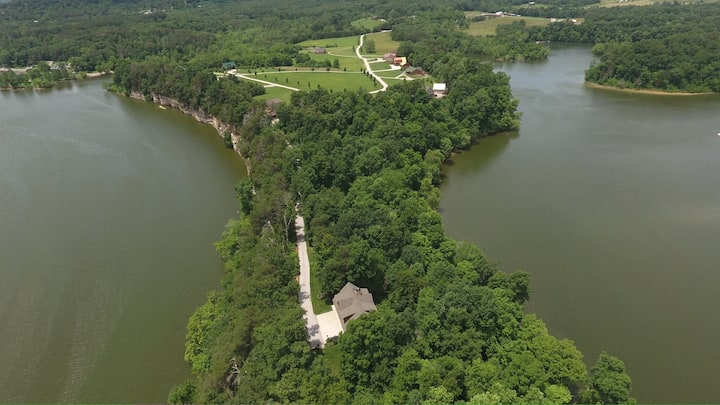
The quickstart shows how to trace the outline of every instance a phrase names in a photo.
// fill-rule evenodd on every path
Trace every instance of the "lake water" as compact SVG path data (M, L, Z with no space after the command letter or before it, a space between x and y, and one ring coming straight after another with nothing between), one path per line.
M523 270L532 274L532 293L528 309L543 318L553 334L574 340L585 356L586 364L593 365L602 349L623 359L633 380L633 394L642 402L719 402L720 318L717 312L720 289L720 96L689 97L640 95L584 87L584 71L592 59L588 48L567 47L553 49L548 62L505 65L499 68L508 73L523 115L521 131L488 138L457 156L446 168L441 209L447 233L457 239L475 242L506 271Z
M227 220L237 212L233 186L244 174L243 161L225 147L214 129L180 113L105 92L98 81L87 81L59 89L35 92L0 92L0 402L165 402L169 389L189 376L189 368L183 361L185 327L191 312L203 302L207 291L218 287L223 268L213 248Z

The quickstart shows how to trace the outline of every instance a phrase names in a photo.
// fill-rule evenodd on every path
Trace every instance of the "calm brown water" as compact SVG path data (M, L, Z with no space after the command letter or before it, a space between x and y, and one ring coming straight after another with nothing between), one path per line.
M603 349L623 359L633 380L634 394L643 403L696 402L719 402L720 318L717 313L720 290L720 135L720 98L715 96L674 97L627 94L583 87L583 72L592 60L588 48L555 48L546 63L506 65L500 68L510 75L514 95L519 99L523 117L521 131L485 139L469 151L458 155L447 168L441 209L447 233L458 239L475 242L506 271L523 270L532 274L530 311L539 313L553 334L574 340L591 366Z
M60 89L38 92L0 93L0 402L165 402L170 388L190 375L183 360L185 325L193 310L202 303L207 291L217 287L223 270L212 244L220 237L227 219L237 214L233 186L243 174L243 162L224 146L214 130L180 113L104 92L97 80Z

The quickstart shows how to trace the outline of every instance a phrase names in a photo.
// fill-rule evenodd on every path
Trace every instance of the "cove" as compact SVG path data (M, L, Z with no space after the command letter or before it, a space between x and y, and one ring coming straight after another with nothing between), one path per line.
M170 388L190 376L183 358L185 329L189 316L204 300L207 292L218 287L223 268L212 244L219 239L228 218L238 215L233 187L244 174L244 163L233 151L225 148L215 129L177 111L160 109L155 105L105 92L96 79L46 91L0 92L0 322L0 403L165 402Z
M633 395L642 403L705 403L718 401L716 375L720 357L716 344L720 337L716 311L720 285L720 169L720 97L713 95L682 97L632 94L585 87L584 72L593 58L588 47L554 46L548 62L499 65L511 78L511 86L523 115L520 131L483 139L470 150L460 153L444 168L443 199L440 208L447 233L457 239L476 243L506 271L523 270L532 274L530 311L538 313L554 335L574 340L589 365L593 365L602 349L623 359L633 382Z

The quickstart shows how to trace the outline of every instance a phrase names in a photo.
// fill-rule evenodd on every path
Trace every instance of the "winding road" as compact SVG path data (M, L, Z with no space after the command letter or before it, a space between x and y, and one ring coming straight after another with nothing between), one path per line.
M356 53L357 57L363 60L365 66L365 70L381 84L383 88L370 92L371 94L380 92L385 91L388 87L387 83L379 76L375 74L370 65L369 60L361 55L360 50L363 46L366 34L360 35L360 41L359 46L356 47Z

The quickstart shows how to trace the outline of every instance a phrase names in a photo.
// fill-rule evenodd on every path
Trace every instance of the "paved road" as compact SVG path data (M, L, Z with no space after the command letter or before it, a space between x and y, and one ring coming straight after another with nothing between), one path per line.
M356 47L356 53L357 57L363 60L365 66L365 70L373 77L382 85L382 89L376 90L369 93L376 93L381 91L385 91L388 87L387 83L380 77L374 73L370 65L369 60L361 55L360 50L364 44L365 34L360 36L360 41L359 46Z
M296 217L295 224L297 239L298 253L300 268L300 277L299 282L300 286L299 299L302 307L305 311L304 317L307 323L307 328L310 339L311 347L315 348L323 346L323 338L317 318L314 312L311 299L310 276L310 267L305 237L304 224L304 219L299 213Z

